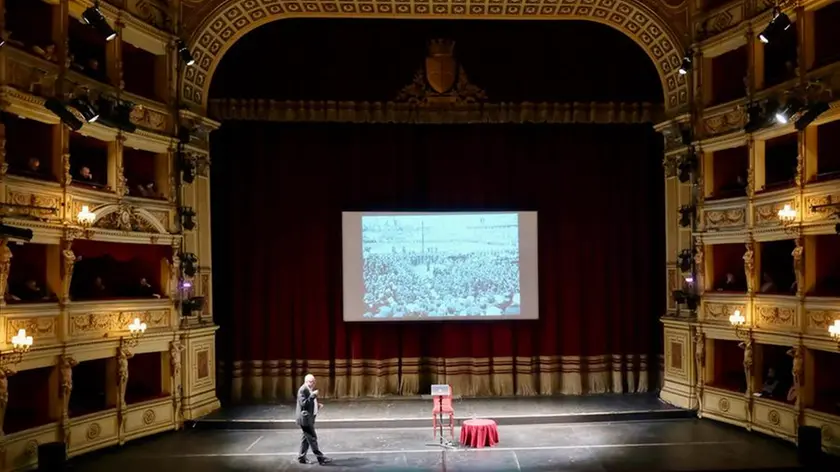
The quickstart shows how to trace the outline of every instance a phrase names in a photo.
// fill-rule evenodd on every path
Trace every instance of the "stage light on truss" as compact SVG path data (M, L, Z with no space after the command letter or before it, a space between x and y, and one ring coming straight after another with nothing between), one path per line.
M783 125L787 124L795 119L796 115L801 111L803 107L802 102L794 98L790 98L785 104L784 106L778 108L774 115L776 122Z
M192 66L195 62L194 58L186 45L182 40L178 40L177 45L177 49L182 61L188 66Z
M111 27L98 7L98 0L95 5L86 9L82 14L82 18L83 22L91 26L107 41L113 40L116 36L115 30Z
M76 131L80 130L84 123L75 116L72 112L68 110L64 103L57 99L53 98L50 98L46 100L44 107L60 118L61 122Z
M762 43L767 44L776 39L791 27L792 23L789 17L785 13L781 13L778 9L774 9L774 15L770 22L758 36L758 38Z
M822 114L826 112L830 109L830 105L825 102L816 102L809 105L806 109L795 122L795 127L798 131L802 131Z
M680 66L678 70L680 75L687 75L692 68L693 63L690 50L683 58Z
M88 123L95 123L99 118L99 114L92 104L86 96L79 96L74 98L70 101L70 105L78 111Z

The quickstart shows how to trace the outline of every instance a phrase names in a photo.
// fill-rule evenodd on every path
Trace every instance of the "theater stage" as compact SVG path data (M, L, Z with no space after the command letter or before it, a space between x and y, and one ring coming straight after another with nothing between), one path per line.
M453 400L456 427L464 420L475 418L493 419L500 425L536 425L609 422L687 418L695 416L693 411L677 408L661 402L655 394L638 394L618 395L605 395L546 397L484 398L466 398ZM389 397L374 399L336 400L323 399L324 407L318 414L318 429L364 428L410 428L431 426L432 398L425 397ZM294 429L294 402L278 404L228 407L190 423L187 427L206 429L241 430L262 429Z

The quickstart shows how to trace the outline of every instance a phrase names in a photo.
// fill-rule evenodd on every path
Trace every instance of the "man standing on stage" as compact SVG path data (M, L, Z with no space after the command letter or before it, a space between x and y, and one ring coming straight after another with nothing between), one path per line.
M311 448L318 460L319 464L323 465L332 461L323 454L318 447L317 436L314 425L318 410L324 406L317 401L318 390L314 389L316 381L314 375L306 374L304 383L299 389L297 397L296 414L296 422L302 431L302 438L298 458L298 462L305 464L309 462L306 457L307 452Z

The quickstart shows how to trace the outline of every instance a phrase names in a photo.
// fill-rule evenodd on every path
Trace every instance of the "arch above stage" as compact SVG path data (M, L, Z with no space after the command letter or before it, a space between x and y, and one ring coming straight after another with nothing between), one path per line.
M674 31L665 20L640 0L225 0L211 11L191 36L190 47L196 63L184 71L181 83L181 97L186 104L200 110L207 110L210 85L214 73L224 55L234 43L249 32L264 24L285 18L342 18L422 19L567 20L587 20L610 26L624 33L643 49L654 63L662 84L666 111L673 112L688 104L689 96L687 79L677 72L685 50Z

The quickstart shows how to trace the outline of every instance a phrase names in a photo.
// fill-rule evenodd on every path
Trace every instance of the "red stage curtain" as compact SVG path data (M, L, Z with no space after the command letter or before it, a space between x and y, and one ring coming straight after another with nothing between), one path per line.
M661 140L649 125L381 125L242 123L231 122L213 135L213 206L215 317L222 327L219 333L219 361L233 400L289 397L306 371L320 376L324 391L337 396L417 394L434 382L450 383L460 395L533 394L645 391L650 383L648 361L659 357L658 317L663 309L663 240ZM539 211L540 321L343 323L342 319L341 210L471 210L522 209Z

